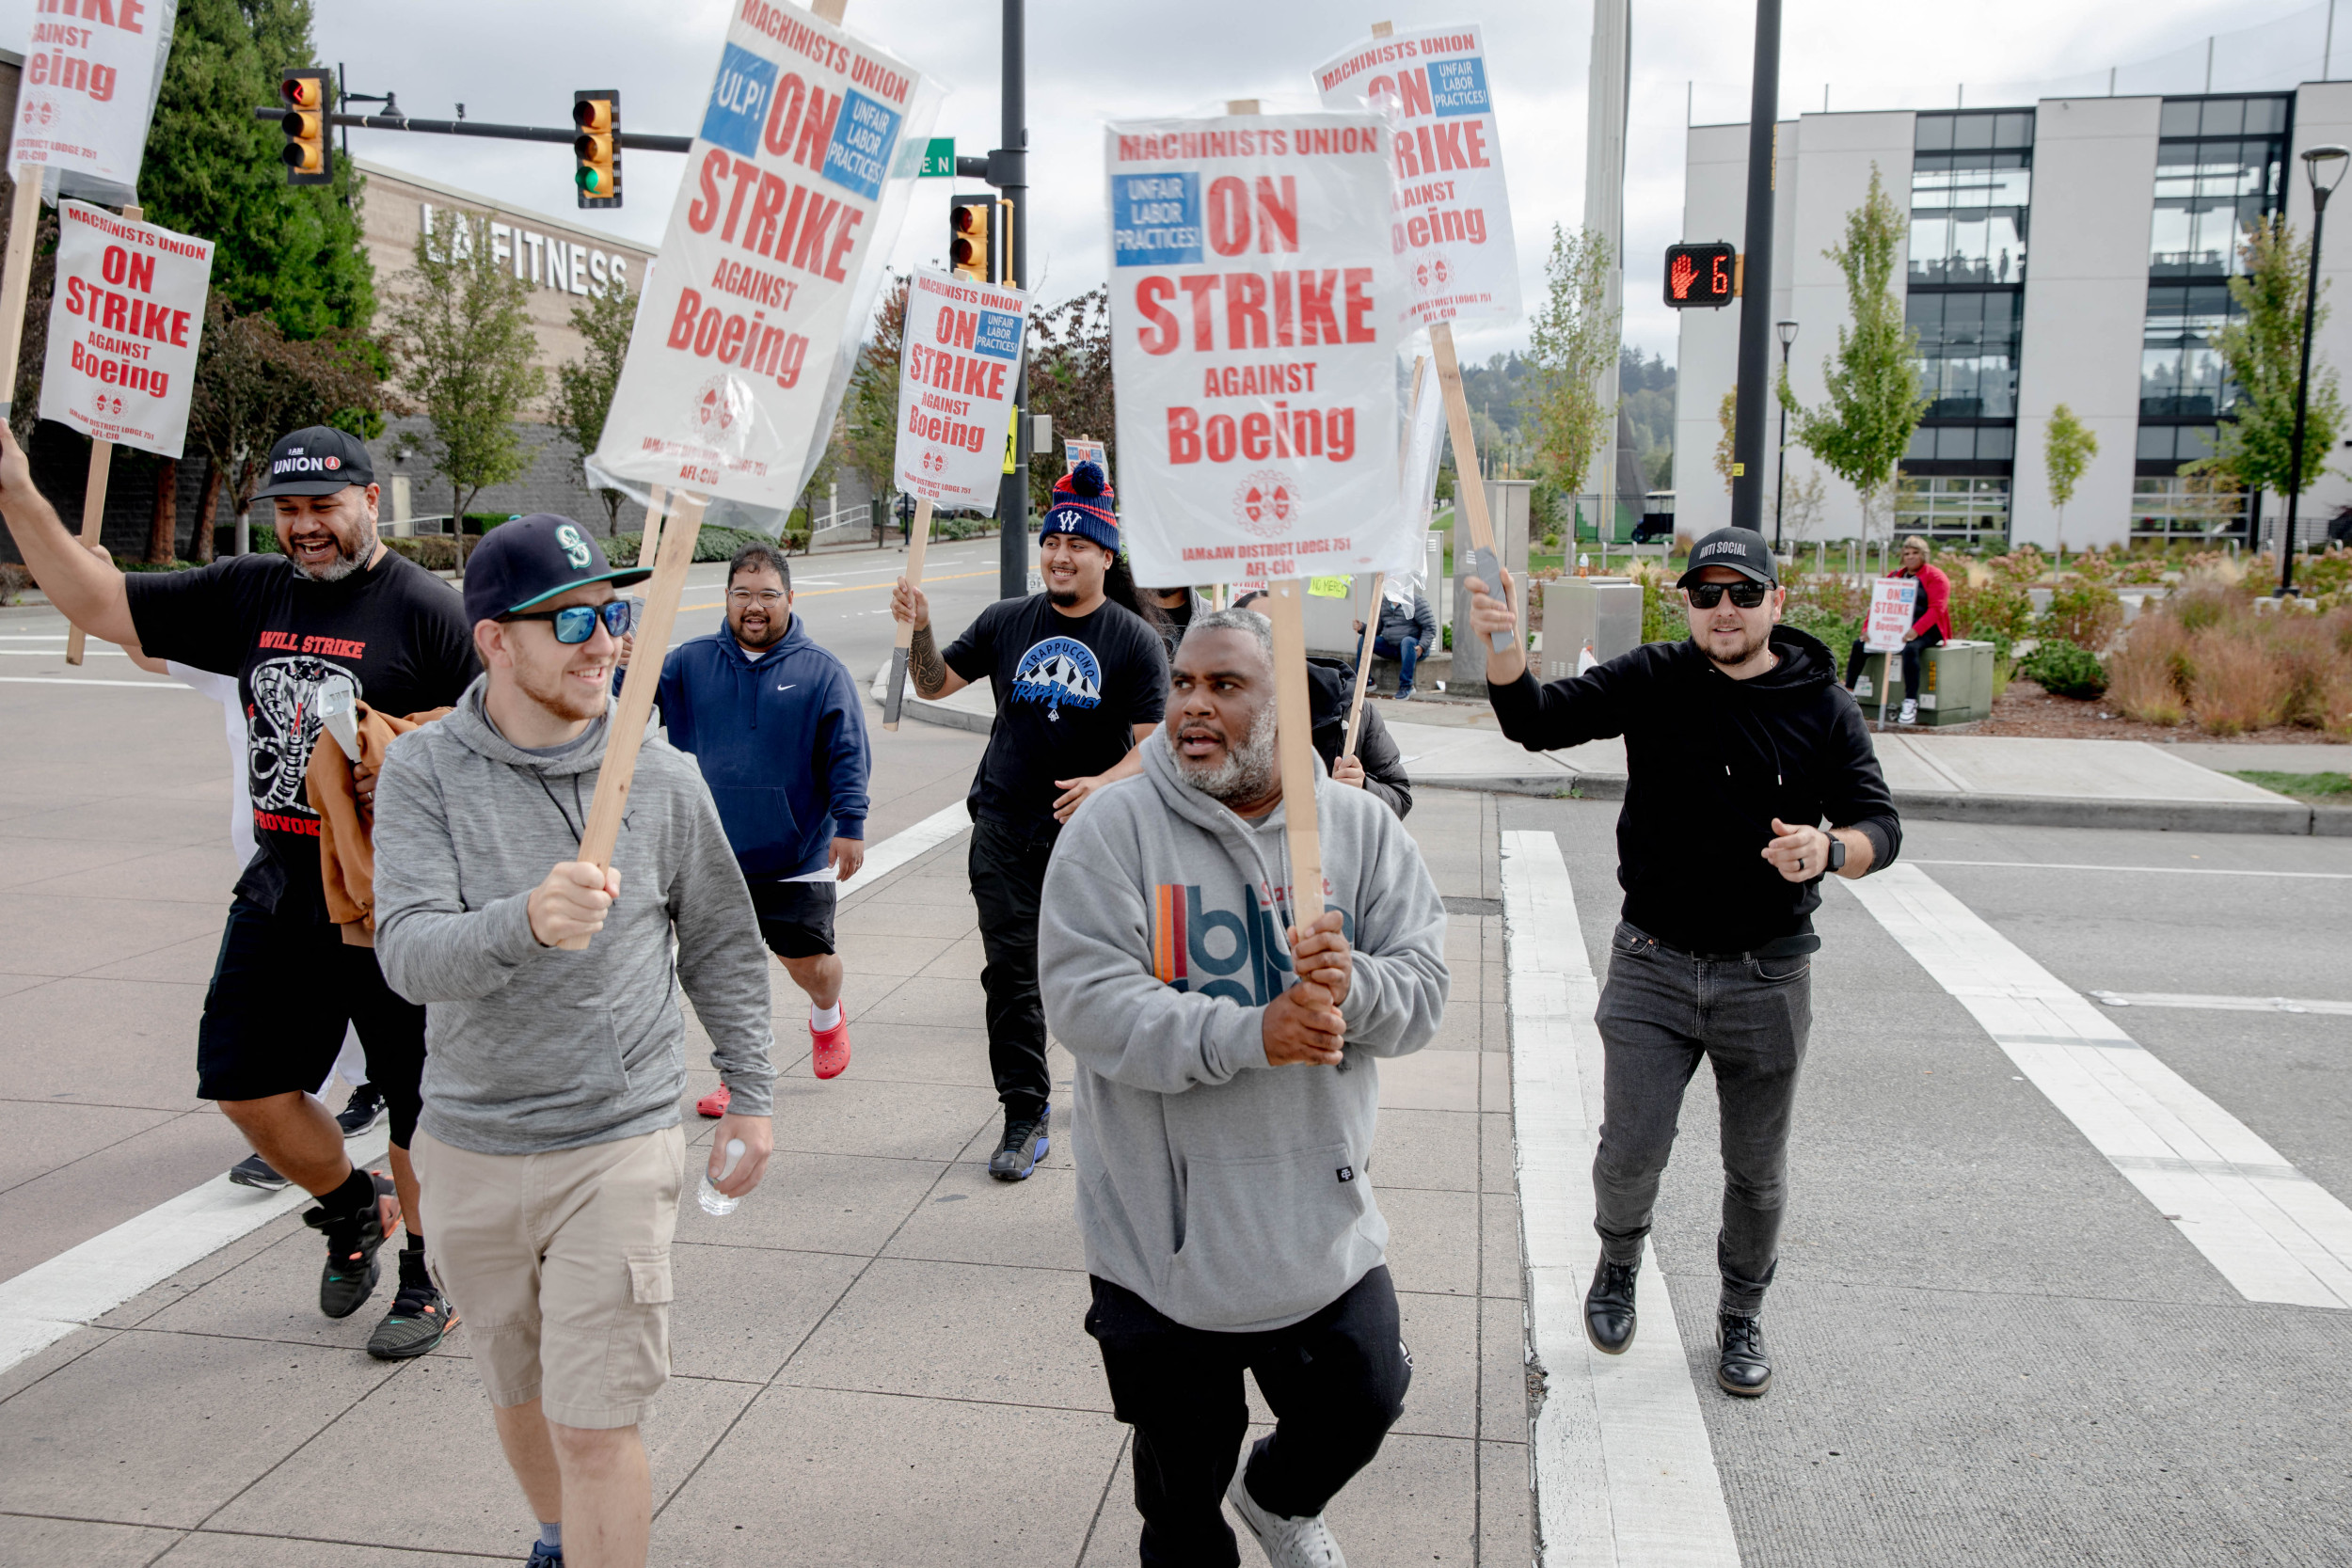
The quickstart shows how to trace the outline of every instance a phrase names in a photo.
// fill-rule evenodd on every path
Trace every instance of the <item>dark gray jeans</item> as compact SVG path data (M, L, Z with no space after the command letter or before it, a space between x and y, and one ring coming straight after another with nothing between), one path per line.
M1792 1111L1811 1020L1809 954L1779 958L1704 958L1665 946L1628 923L1615 930L1609 974L1600 996L1597 1022L1605 1049L1605 1112L1595 1164L1596 1225L1609 1261L1638 1263L1689 1083L1703 1057L1712 1063L1718 1087L1724 1185L1718 1245L1723 1311L1756 1314L1776 1265Z

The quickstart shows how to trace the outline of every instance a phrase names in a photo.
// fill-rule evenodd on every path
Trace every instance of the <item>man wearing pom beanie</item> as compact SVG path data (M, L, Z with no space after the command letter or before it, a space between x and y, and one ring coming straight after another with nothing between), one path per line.
M983 973L992 1071L1005 1113L1005 1130L989 1169L1000 1180L1024 1180L1048 1150L1051 1113L1045 1023L1039 990L1037 927L1046 867L1062 824L1163 717L1169 678L1161 641L1136 613L1105 596L1105 578L1119 571L1117 505L1100 466L1084 462L1057 482L1039 539L1044 593L993 603L943 653L932 636L927 596L902 578L894 589L893 614L914 627L909 664L919 695L935 701L984 677L992 681L996 717L967 801L975 821L968 864L987 958Z

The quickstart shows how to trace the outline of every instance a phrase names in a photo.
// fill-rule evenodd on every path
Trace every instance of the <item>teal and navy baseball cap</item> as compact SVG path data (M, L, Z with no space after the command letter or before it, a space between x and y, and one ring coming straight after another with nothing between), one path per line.
M569 590L596 582L612 582L617 587L640 582L652 575L649 568L612 569L589 531L569 517L539 513L496 526L473 550L466 564L464 598L468 621L476 623L528 610Z

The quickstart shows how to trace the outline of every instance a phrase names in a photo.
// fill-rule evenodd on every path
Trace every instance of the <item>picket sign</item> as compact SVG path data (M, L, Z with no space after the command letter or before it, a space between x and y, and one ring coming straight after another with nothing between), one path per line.
M114 442L94 437L91 447L80 541L86 548L101 543L106 494L108 490ZM69 665L80 667L85 661L87 635L78 624L70 626L65 659ZM143 207L133 203L122 208L122 216L133 223L142 221ZM25 182L38 189L38 175ZM23 310L20 304L18 318L21 331Z
M896 621L891 668L884 705L883 729L896 732L900 722L914 627L912 621ZM909 559L904 578L911 589L919 590L922 582L925 557L933 511L932 499L924 498L917 500L908 548Z
M595 794L584 826L578 860L610 869L633 781L633 772L648 727L685 579L692 560L706 504L705 497L683 493L666 528L660 530L660 551L648 588L646 607L634 634L643 654L631 659L611 726ZM574 951L588 948L591 939L583 935L557 944Z

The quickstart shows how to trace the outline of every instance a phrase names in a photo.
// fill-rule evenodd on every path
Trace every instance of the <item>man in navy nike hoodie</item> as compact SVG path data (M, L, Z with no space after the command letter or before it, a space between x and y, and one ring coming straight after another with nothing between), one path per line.
M762 542L744 546L730 562L723 628L668 652L657 697L671 745L695 756L752 895L762 937L809 999L813 1069L817 1078L836 1077L848 1065L850 1049L841 1001L843 971L834 943L835 886L855 875L863 862L870 757L859 691L840 659L813 641L793 613L788 564L779 551ZM723 1116L729 1093L723 1085L696 1105L705 1117Z

